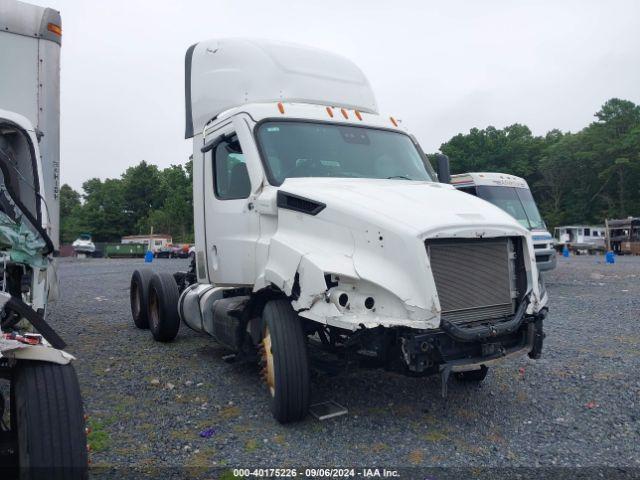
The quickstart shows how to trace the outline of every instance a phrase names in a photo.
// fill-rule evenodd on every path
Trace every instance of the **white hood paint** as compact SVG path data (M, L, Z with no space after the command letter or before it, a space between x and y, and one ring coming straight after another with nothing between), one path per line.
M461 195L453 186L432 182L420 182L405 180L385 180L329 178L325 179L311 178L295 178L285 180L280 190L325 203L329 209L335 209L378 225L415 234L424 238L435 236L445 226L456 229L463 226L498 228L501 231L494 234L504 235L504 228L513 229L514 234L522 235L527 232L513 218L497 207L488 208L485 202L477 198ZM488 231L487 236L492 236Z
M256 210L262 214L261 230L274 232L272 236L261 232L265 259L258 254L259 271L265 271L255 284L256 291L272 282L290 296L294 287L292 280L298 272L300 295L294 306L303 316L345 328L356 329L361 324L366 327L402 325L418 328L438 328L440 321L440 307L424 243L425 239L433 238L522 236L526 238L527 245L525 262L533 295L529 314L543 307L538 300L538 280L530 233L502 210L484 201L439 183L413 181L329 178L290 178L278 189L326 204L326 208L315 216L275 207L277 188L267 186L256 200ZM357 298L371 295L376 298L376 311L356 308L341 312L334 304L326 301L325 273L335 274L351 287L350 292ZM277 221L272 215L277 212Z

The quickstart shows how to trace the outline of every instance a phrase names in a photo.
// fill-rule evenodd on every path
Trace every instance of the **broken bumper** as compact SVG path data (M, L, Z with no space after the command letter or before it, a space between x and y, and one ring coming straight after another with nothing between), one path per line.
M526 316L520 308L514 317L502 323L479 327L445 326L439 330L420 333L406 333L402 335L402 350L406 366L411 373L433 372L436 368L441 371L445 368L455 371L463 371L476 369L483 365L487 366L510 357L527 354L532 358L540 358L544 338L543 321L548 310L544 309L538 314Z

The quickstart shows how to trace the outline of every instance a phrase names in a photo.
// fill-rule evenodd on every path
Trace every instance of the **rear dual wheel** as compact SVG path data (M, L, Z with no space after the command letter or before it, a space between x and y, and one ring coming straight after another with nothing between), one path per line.
M151 279L149 291L148 305L149 327L155 341L166 342L173 340L177 335L179 328L180 321L178 313L178 307L179 293L177 284L173 275L164 272L160 273L156 273Z
M135 325L139 328L149 328L156 341L165 342L171 341L177 336L180 321L177 308L179 296L179 290L174 276L166 272L155 273L148 269L142 269L133 271L131 282L130 295L132 317Z
M131 310L133 321L136 327L141 329L145 329L149 328L148 311L147 305L150 282L154 272L149 269L140 269L133 272L130 284L130 298Z
M263 312L263 338L260 346L262 374L269 393L271 410L275 419L282 423L294 422L302 419L308 414L310 391L309 369L306 342L300 319L288 300L283 299L269 301L265 306Z

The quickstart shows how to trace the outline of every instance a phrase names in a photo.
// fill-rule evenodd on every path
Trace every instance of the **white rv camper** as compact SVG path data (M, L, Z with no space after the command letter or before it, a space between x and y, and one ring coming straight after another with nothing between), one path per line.
M0 424L0 470L9 477L14 472L22 478L87 478L87 459L82 402L76 374L70 362L75 358L62 350L64 342L46 321L47 305L57 295L57 280L52 256L58 247L59 217L58 179L59 171L59 83L61 36L60 12L12 0L0 0L0 7L0 156L0 343L0 380L10 383L11 400L2 396L6 389L0 390L0 419L5 414L4 407L8 409L10 422Z
M186 56L186 137L193 141L195 259L191 271L172 274L137 270L131 280L131 310L136 327L149 328L156 341L170 341L177 335L180 321L236 351L240 359L259 361L274 417L281 422L296 421L306 416L310 399L308 352L314 347L334 353L338 362L352 355L373 364L413 375L441 374L444 395L450 372L461 380L482 381L490 365L514 354L540 357L547 296L539 281L531 233L501 209L436 181L436 175L416 142L393 116L381 114L366 77L356 65L341 56L312 48L274 42L237 39L205 41L190 47ZM448 177L443 165L440 178Z

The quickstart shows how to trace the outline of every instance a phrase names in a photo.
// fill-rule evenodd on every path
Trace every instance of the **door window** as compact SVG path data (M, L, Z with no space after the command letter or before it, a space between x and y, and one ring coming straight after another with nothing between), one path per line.
M251 190L250 181L245 161L236 133L224 138L213 151L213 160L214 190L217 198L222 200L241 199L248 198Z

